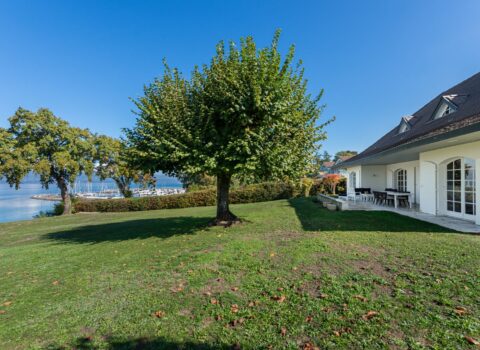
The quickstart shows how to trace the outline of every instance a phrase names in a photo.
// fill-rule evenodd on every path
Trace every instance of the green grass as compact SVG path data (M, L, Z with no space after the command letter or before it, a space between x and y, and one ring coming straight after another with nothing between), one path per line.
M386 212L329 212L306 198L233 206L233 211L244 219L244 223L227 229L206 225L214 213L214 207L129 213L83 214L0 225L0 349L130 349L191 349L226 349L239 344L242 349L308 348L309 344L325 349L474 349L465 337L480 339L480 236L460 234L432 225ZM378 313L369 318L365 316L370 310Z

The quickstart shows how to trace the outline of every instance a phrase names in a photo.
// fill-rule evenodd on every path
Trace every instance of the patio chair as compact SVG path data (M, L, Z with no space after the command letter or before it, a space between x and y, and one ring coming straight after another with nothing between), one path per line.
M373 191L374 198L373 203L376 204L380 204L380 203L382 199L381 192L377 191Z
M405 206L405 207L409 207L410 206L409 199L410 201L409 195L404 195L406 196L398 196L397 199L399 204ZM407 193L411 193L409 192L404 192Z
M377 204L384 204L386 205L393 204L394 199L393 196L387 195L387 193L385 192L376 192L377 194L377 198L376 200ZM375 195L375 192L374 193Z
M348 192L346 197L347 197L348 200L354 200L352 201L356 202L358 198L359 201L361 198L361 192L357 191L359 190L359 188L355 188L353 192L352 191Z

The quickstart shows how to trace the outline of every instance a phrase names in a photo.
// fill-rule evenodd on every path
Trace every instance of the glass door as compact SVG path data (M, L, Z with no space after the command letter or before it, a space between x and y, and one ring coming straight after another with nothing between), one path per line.
M475 162L468 159L457 159L447 164L447 214L452 216L469 219L474 219L476 214L476 195L475 191L476 187L475 180Z

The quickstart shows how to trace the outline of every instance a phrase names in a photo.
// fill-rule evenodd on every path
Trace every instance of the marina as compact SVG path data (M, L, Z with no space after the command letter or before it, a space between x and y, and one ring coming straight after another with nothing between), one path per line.
M140 197L161 196L179 194L185 193L185 188L166 188L144 189L137 189L132 189L133 195L132 197ZM88 199L119 199L124 198L118 190L104 190L97 192L83 192L73 193L73 197ZM31 196L31 199L39 200L52 201L60 201L62 197L58 194L36 194Z
M59 189L53 184L48 189L42 188L37 176L30 174L25 179L18 190L16 190L3 181L0 181L0 223L21 220L29 220L41 214L52 210L56 202L60 201ZM94 199L117 198L124 198L120 196L115 183L111 180L101 181L95 176L90 183L85 176L80 176L71 188L72 194L82 198ZM178 194L184 191L180 182L175 178L169 177L162 174L157 174L157 188L147 190L134 186L131 187L135 197Z

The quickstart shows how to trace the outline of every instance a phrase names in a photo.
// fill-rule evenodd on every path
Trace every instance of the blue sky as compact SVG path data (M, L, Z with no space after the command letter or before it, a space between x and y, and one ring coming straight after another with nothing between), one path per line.
M298 57L303 59L311 93L316 93L324 87L325 119L335 115L338 119L327 128L329 137L322 147L332 153L342 149L362 150L398 123L402 115L411 114L443 90L480 71L480 1L296 1L123 1L44 1L0 0L0 126L6 126L8 117L20 106L33 110L46 106L73 124L113 136L119 136L121 128L133 126L135 119L130 98L140 96L143 86L161 73L163 56L171 64L188 73L195 64L207 63L214 52L215 44L220 40L237 40L240 36L252 35L260 46L268 45L276 28L282 28L282 50L295 43Z

